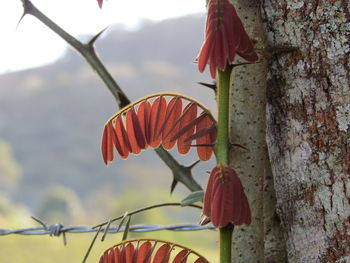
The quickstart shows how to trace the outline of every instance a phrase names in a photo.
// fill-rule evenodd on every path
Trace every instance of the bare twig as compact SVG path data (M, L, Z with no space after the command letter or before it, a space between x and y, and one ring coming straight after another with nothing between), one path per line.
M97 225L92 228L96 228L107 225L108 224L124 218L127 216L130 216L143 212L153 209L162 207L171 206L180 206L181 208L181 203L163 203L159 204L153 205L146 207L145 207L129 212L127 212L122 215ZM202 209L202 207L200 206L191 204L189 207L197 208L198 209Z
M86 44L82 43L64 30L55 23L32 4L31 0L21 0L24 8L24 13L21 19L27 14L29 14L35 17L63 39L85 58L88 63L99 76L113 95L119 107L122 108L130 103L129 99L105 67L97 55L94 47L94 43L104 30L99 33ZM161 147L155 150L158 155L171 170L174 176L174 182L180 182L186 186L191 191L197 191L202 189L200 185L192 178L191 169L183 166L178 163L173 156Z

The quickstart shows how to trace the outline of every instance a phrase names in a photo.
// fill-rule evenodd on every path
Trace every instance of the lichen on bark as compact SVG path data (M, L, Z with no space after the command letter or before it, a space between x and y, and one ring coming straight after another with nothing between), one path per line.
M312 0L308 1L288 0L261 0L267 36L268 46L298 46L299 52L275 55L270 61L269 67L267 112L268 134L268 147L275 181L278 211L287 235L288 262L346 262L350 254L350 173L350 131L349 127L350 83L350 2L345 0Z

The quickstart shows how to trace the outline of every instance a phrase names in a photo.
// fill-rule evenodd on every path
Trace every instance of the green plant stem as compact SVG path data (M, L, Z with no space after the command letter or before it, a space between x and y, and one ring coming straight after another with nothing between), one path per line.
M216 149L216 153L217 163L220 164L229 165L229 97L230 79L232 68L228 65L224 71L218 70L217 73L217 95L218 113L217 142L215 147Z
M217 163L218 165L222 164L228 166L229 164L229 152L230 148L229 133L229 100L230 80L231 74L233 67L228 65L224 71L218 70L217 73L217 87L218 97L217 101L218 107L218 124L216 150ZM234 226L230 224L229 225L220 229L220 263L231 263L231 257L232 235Z
M232 234L234 227L232 224L229 224L229 225L225 227L220 229L220 263L231 263L232 239Z

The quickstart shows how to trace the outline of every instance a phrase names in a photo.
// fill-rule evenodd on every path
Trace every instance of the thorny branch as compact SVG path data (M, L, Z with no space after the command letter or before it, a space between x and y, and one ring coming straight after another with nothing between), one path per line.
M94 37L87 43L82 43L64 30L55 23L32 4L31 0L22 0L24 11L22 18L27 14L29 14L35 17L63 39L85 58L88 63L100 77L113 95L119 107L122 108L130 103L129 99L105 67L97 55L94 46L95 42L103 31L102 31ZM180 182L186 186L191 191L197 191L202 189L201 187L194 179L191 172L191 167L186 167L178 163L173 156L161 147L155 150L155 151L162 160L171 170L174 177L174 181L172 186L172 190L176 183Z

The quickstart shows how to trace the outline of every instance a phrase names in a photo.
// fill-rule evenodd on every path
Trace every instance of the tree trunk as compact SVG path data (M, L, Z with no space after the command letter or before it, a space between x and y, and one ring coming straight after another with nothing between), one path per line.
M236 227L233 238L233 262L238 263L271 262L282 263L286 261L285 245L284 238L276 212L275 207L276 201L272 173L267 151L266 138L266 83L267 63L264 52L266 45L266 40L260 13L260 2L255 0L232 0L243 22L248 33L253 40L257 42L256 47L261 61L257 64L237 67L232 75L231 103L232 109L230 119L231 128L230 135L231 143L243 145L247 150L232 146L230 159L232 167L236 170L242 180L251 208L253 219L251 226Z
M267 125L268 129L267 136L268 146L276 188L278 212L287 235L286 243L289 262L350 262L350 140L350 2L346 0L311 0L307 1L289 0L261 0L269 46L294 46L299 48L298 52L276 54L270 60L268 77Z

